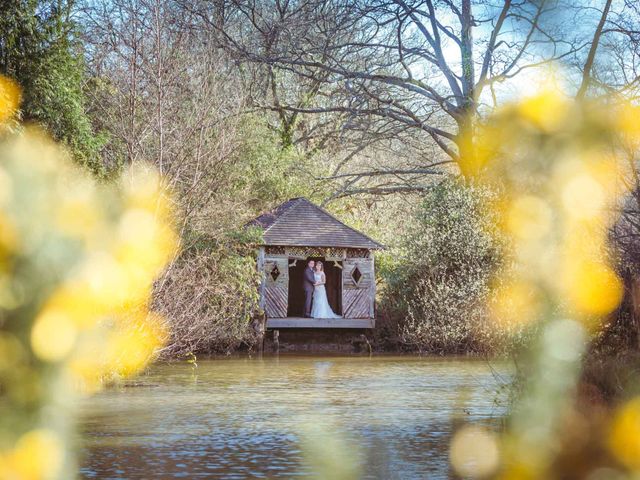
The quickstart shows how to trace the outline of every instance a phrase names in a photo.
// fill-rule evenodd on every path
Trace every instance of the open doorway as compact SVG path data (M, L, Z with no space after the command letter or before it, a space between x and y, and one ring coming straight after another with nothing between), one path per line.
M303 317L304 313L304 302L303 273L309 259L305 260L297 260L294 266L294 259L289 259L289 281L288 304L288 317ZM327 293L328 301L333 311L337 314L342 315L342 262L336 262L341 266L336 266L333 261L327 261L322 257L312 257L311 260L323 262L325 275L327 280L325 285Z

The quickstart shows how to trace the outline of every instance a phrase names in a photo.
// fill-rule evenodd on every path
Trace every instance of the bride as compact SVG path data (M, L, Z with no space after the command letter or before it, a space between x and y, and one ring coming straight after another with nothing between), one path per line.
M325 286L326 282L326 274L325 276L322 261L316 262L314 276L315 281L314 285L313 302L311 314L312 318L341 318L340 315L336 315L331 308L328 302Z

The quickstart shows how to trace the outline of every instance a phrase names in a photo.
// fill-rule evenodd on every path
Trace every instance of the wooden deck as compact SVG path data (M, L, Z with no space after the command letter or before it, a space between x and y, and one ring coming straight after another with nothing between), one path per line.
M267 329L297 328L339 328L362 329L369 329L375 327L375 319L350 319L346 318L330 319L309 318L295 317L289 317L285 318L271 318L267 319Z

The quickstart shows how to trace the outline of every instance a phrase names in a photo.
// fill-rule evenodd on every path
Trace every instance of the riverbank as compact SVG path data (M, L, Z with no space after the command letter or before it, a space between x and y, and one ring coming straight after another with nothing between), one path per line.
M186 354L174 355L160 354L160 361L171 362L194 358L227 358L245 355L272 354L347 355L371 354L380 355L412 355L454 358L460 357L469 358L494 358L508 357L509 348L504 348L493 351L489 349L482 351L467 348L469 345L462 345L457 349L443 349L435 351L421 350L418 346L404 343L396 336L392 337L382 334L372 329L320 329L288 328L286 329L273 329L265 332L262 341L258 340L250 344L242 344L223 351L218 349L190 351Z

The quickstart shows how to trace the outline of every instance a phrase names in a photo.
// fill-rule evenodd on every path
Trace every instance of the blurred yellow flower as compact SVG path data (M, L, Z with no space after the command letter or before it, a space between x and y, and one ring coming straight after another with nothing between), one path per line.
M517 464L510 464L501 475L497 477L501 480L533 480L540 479L541 477L536 470L530 464L522 463Z
M535 285L520 279L516 279L494 288L494 301L490 306L493 319L498 326L507 330L512 327L529 323L537 318L541 310L543 300Z
M56 219L58 227L66 234L89 240L99 229L102 222L100 209L96 208L95 201L96 197L93 186L88 182L81 179L77 179L72 187L68 187L64 195L61 195L61 201L56 213Z
M67 370L66 373L69 377L76 388L80 391L86 394L91 394L100 390L106 381L117 380L120 374L115 371L115 366L108 364L106 356L107 343L111 334L111 329L108 321L103 321L88 332L83 332L83 338L73 353L66 366Z
M24 434L18 441L13 449L0 457L0 478L20 480L41 480L54 479L58 477L62 468L64 460L64 450L62 442L53 431L46 429L37 429Z
M552 224L552 212L549 204L539 197L532 195L523 195L514 199L511 203L507 215L506 223L507 229L511 234L518 238L530 241L543 237L550 231Z
M574 396L579 385L583 356L588 346L588 334L600 331L604 318L618 307L623 295L622 281L616 274L608 247L608 235L618 209L625 165L631 152L637 151L640 140L640 109L626 102L589 100L571 101L560 93L547 90L538 95L504 107L478 125L475 132L464 131L460 149L463 174L476 181L492 184L501 197L492 213L497 216L511 254L494 282L488 306L496 327L526 326L529 321L541 320L537 326L526 331L535 334L522 398L512 415L508 433L501 444L504 459L499 478L515 479L565 477L567 472L561 464L581 450L566 449L563 443L563 423L575 407ZM611 450L635 475L619 478L636 478L640 472L640 401L640 396L618 412L609 440ZM473 436L460 433L452 444L452 464L460 476L479 476L479 471L459 469L468 456L473 456L478 443ZM576 473L575 465L571 465L568 471Z
M123 186L124 194L128 207L132 209L140 209L145 210L151 213L162 221L172 220L173 214L173 210L169 200L170 198L168 189L163 183L156 170L147 165L142 164L138 164L131 167L123 176Z
M546 90L534 96L525 99L517 105L517 113L525 120L532 123L535 127L546 132L549 132L560 128L567 119L570 109L570 102L556 90Z
M0 165L0 206L6 205L12 197L13 193L13 181Z
M19 340L14 335L4 332L0 332L0 371L12 369L15 365L23 363L26 358L26 354Z
M64 284L54 291L47 301L44 311L55 311L63 313L73 324L77 329L82 329L94 326L97 320L109 311L107 306L100 302L101 296L86 283L77 281L72 281ZM99 274L99 269L95 274Z
M450 451L450 462L456 472L462 477L475 479L480 478L486 478L496 472L499 466L500 458L500 454L495 435L481 427L475 426L465 426L457 432L451 442Z
M309 468L310 478L319 480L323 479L342 480L356 480L362 478L362 454L359 450L359 443L341 433L341 429L338 425L332 424L331 420L323 417L309 417L300 425L301 435L300 443L303 459Z
M63 311L48 310L40 314L35 322L31 332L31 346L36 356L41 359L46 361L53 362L62 360L68 356L74 346L77 336L77 330L72 320Z
M460 168L464 176L471 178L480 174L498 154L505 137L509 136L508 129L502 128L495 128L496 125L489 123L479 125L479 135L468 133L462 136L460 150L461 154L460 163Z
M130 315L122 320L120 328L113 332L108 342L106 356L107 362L119 375L128 376L140 370L151 360L157 347L165 342L167 338L167 332L162 318L157 315L144 310L136 314Z
M55 426L64 425L66 412L59 406L74 399L72 384L84 392L94 392L110 381L139 372L152 360L168 337L164 320L149 310L153 282L178 249L169 195L158 174L149 167L131 168L119 182L99 184L72 161L68 151L51 140L42 129L26 127L0 138L0 300L3 330L0 334L0 368L2 397L11 401L0 403L0 416L11 415L35 431L19 439L8 429L1 432L4 440L0 453L0 479L47 479L68 478L68 472L61 472L65 450L72 452L65 427L53 432L37 429L43 419L35 411L49 411L58 417ZM14 113L19 101L19 89L10 81L0 76L0 119Z
M17 230L13 222L0 211L0 273L3 269L4 261L9 254L19 248L19 239Z
M612 269L604 263L588 260L582 260L578 259L573 263L571 256L565 261L566 265L562 278L567 298L573 308L580 314L601 316L609 313L617 307L622 298L623 288L621 281Z
M635 470L640 470L640 397L636 397L621 407L614 417L608 441L609 447L614 456L628 468Z
M17 111L21 101L21 90L17 82L10 78L0 74L0 125L6 122L14 116Z
M619 109L617 118L616 127L620 129L621 132L631 137L632 141L636 142L640 140L640 107L631 104L627 102L623 102Z
M155 216L145 209L128 209L121 219L118 231L118 238L115 250L116 258L125 265L138 266L152 277L156 276L160 270L175 253L178 243L177 238L172 230L161 225Z
M562 190L562 194L563 204L567 214L573 216L580 218L592 218L602 214L605 204L606 195L602 186L596 179L586 173L572 178Z

